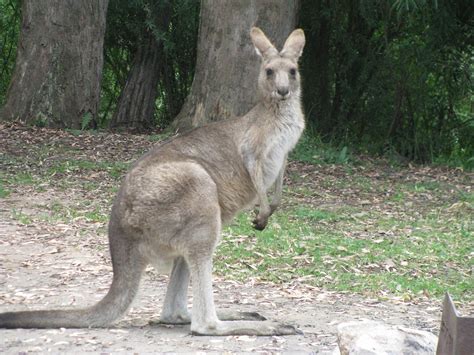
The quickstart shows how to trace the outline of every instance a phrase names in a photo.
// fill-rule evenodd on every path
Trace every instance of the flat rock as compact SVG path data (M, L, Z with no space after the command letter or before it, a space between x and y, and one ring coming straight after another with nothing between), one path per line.
M437 337L433 334L429 332L397 326L388 325L382 322L365 320L342 323L337 326L339 351L341 355L397 355L401 354L408 355L415 355L434 354L436 349L437 341Z

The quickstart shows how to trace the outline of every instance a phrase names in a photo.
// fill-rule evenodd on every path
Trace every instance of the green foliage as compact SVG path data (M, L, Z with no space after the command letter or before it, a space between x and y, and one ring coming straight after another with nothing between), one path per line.
M301 0L300 25L305 31L307 40L301 63L305 111L312 134L306 136L293 155L296 160L344 165L352 160L351 152L359 150L372 154L384 154L398 161L414 160L418 162L442 164L472 170L474 165L474 2L470 0L362 0L331 2L319 0ZM138 51L152 35L160 44L160 77L155 105L155 125L164 129L179 112L191 86L196 58L199 21L199 1L191 0L110 0L108 10L104 54L104 64L99 118L95 121L87 113L82 120L81 129L107 128ZM3 103L13 69L20 25L20 0L0 0L0 105ZM44 118L38 116L35 125L45 126Z
M324 143L314 135L310 133L306 133L302 137L297 145L290 155L290 159L313 164L342 164L342 165L356 162L349 150L348 146L343 146L340 148L330 143Z
M474 2L466 0L453 1L419 0L329 2L304 0L302 4L301 24L309 38L301 64L304 80L304 101L310 125L326 140L342 145L359 146L371 153L381 154L388 150L408 159L423 162L436 161L472 169L474 153L474 29Z
M13 69L16 56L16 52L20 22L20 0L0 0L0 107L3 105Z
M90 112L88 112L84 114L81 121L81 130L86 130L84 129L88 128L92 121L93 120L92 116Z

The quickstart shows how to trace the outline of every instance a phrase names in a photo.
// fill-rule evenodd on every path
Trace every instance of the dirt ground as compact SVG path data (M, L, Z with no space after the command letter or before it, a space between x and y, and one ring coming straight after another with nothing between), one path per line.
M217 308L239 311L258 311L267 318L294 325L303 331L303 335L279 337L254 337L246 336L212 337L191 336L189 332L189 326L170 326L152 325L158 317L164 296L167 279L149 268L144 277L139 295L128 315L112 327L105 329L0 330L0 352L11 354L34 352L70 353L85 352L113 353L202 352L272 352L330 353L336 346L336 327L341 322L363 319L381 320L390 324L406 326L437 333L441 312L439 304L421 303L417 304L393 301L382 302L353 295L330 292L306 285L276 284L252 282L240 283L219 278L214 279ZM22 224L12 218L11 211L21 206L22 211L34 214L40 212L41 205L53 199L68 200L68 196L60 191L35 192L26 188L21 194L15 192L0 201L0 311L87 306L99 300L107 291L112 276L105 233L102 225L78 221L72 226L68 224L40 222L32 224Z

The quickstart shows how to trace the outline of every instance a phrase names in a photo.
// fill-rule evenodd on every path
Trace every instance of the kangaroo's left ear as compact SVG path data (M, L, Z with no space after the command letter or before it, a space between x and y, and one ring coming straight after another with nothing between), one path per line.
M289 36L286 41L280 54L284 57L297 60L302 54L305 43L305 37L303 29L295 29Z

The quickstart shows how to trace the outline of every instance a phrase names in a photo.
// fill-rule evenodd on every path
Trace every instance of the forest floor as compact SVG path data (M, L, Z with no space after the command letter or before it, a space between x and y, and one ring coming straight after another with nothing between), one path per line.
M278 352L329 353L337 346L336 327L341 322L363 319L372 319L438 333L444 291L451 292L462 315L474 315L474 254L473 219L474 207L473 174L454 169L420 166L393 166L386 161L358 157L339 165L318 161L319 152L313 152L310 159L294 154L289 165L282 209L274 215L268 228L260 233L250 227L251 213L242 213L223 233L223 238L215 259L215 295L217 308L239 311L257 311L270 319L294 325L303 331L303 335L280 337L202 337L189 335L189 326L163 326L152 323L158 318L168 279L148 267L136 300L129 314L112 327L105 329L0 330L0 352L11 353L37 352L69 353L84 352L116 353L197 352ZM63 131L26 127L14 124L0 127L0 311L87 306L100 299L107 291L112 277L106 230L111 201L129 164L164 137L159 136Z

